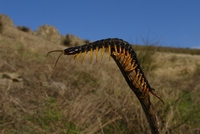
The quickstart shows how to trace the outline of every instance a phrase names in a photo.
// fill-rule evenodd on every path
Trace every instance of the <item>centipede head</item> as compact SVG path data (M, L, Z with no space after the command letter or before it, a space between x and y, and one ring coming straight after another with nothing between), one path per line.
M79 50L78 47L71 47L73 48L69 48L62 50L64 51L64 55L73 55L77 54Z
M57 59L55 63L53 68L55 68L57 64L57 63L60 58L64 53L64 51L62 50L52 50L54 51L49 51L46 56L47 58L49 54L55 52L61 52L61 53Z

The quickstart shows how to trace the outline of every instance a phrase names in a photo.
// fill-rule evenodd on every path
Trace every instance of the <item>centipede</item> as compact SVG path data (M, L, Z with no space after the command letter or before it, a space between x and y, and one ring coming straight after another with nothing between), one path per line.
M56 61L54 67L57 63L59 59L62 55L73 55L75 61L76 61L80 58L81 58L81 62L83 62L87 53L89 53L90 58L90 62L92 62L94 53L96 56L96 62L101 55L101 60L104 56L104 52L108 52L109 56L109 61L111 57L112 57L116 63L129 86L136 95L142 105L143 109L144 109L147 116L147 119L152 122L154 122L149 125L153 128L152 133L158 132L156 122L155 124L155 114L153 114L154 116L148 116L149 114L152 110L149 106L151 104L149 96L149 92L154 96L157 98L164 104L164 101L155 93L155 89L151 87L142 69L138 60L137 55L132 45L128 43L128 42L121 39L115 38L108 38L106 39L98 40L94 42L88 43L81 46L78 46L67 48L63 50L54 50L47 53L47 57L50 53L55 52L61 52L61 53ZM99 53L100 49L101 51L100 56ZM150 111L148 110L151 109Z
M47 53L47 57L50 53L55 52L62 52L61 54L64 53L64 55L74 55L74 59L77 60L80 56L82 53L82 62L81 60L82 63L88 51L89 52L90 50L90 61L92 61L93 55L93 51L96 51L96 61L98 58L98 52L100 49L102 50L101 55L102 59L104 55L104 53L106 50L107 49L110 56L115 56L116 58L120 63L128 76L130 81L131 81L135 88L139 89L141 92L141 96L139 97L143 98L147 97L147 96L149 92L151 93L161 101L162 101L163 104L165 102L156 94L154 93L155 89L151 87L141 68L139 63L135 52L132 46L127 42L117 38L110 38L102 40L80 46L73 47L65 49L64 51L62 50L54 50ZM56 62L57 65L57 63L59 57ZM62 55L58 56L60 57Z

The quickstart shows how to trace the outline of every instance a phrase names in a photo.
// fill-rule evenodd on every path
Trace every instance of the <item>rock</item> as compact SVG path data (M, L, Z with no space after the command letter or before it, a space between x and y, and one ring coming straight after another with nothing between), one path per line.
M5 88L11 87L14 88L23 88L23 80L21 76L22 75L16 74L18 73L14 73L2 72L4 73L0 73L0 87Z
M3 73L1 77L4 78L10 79L14 82L21 82L23 80L21 76L22 75L20 75L16 73Z
M53 26L47 25L43 25L45 26L40 26L37 31L34 32L35 35L39 36L48 40L55 43L58 43L60 39L60 34L58 30Z
M0 14L0 22L1 22L3 26L15 27L13 22L11 18L4 14Z

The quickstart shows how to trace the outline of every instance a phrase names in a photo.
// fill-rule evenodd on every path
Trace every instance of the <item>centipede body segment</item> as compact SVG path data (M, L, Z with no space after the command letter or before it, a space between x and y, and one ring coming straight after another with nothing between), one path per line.
M106 50L109 54L109 60L111 56L114 59L123 75L130 88L131 88L136 95L140 101L144 109L145 106L146 108L147 103L150 103L149 95L149 91L151 93L164 103L162 99L155 93L153 88L150 85L147 79L144 74L137 58L137 56L132 46L127 42L121 39L115 38L110 38L106 39L100 40L90 43L86 44L85 45L72 47L62 50L63 55L74 55L74 59L77 60L82 56L81 62L83 62L85 57L88 52L90 52L90 61L94 60L93 59L93 54L94 52L96 56L96 60L97 62L99 56L101 56L101 60L103 57ZM53 50L55 51L50 51L47 55L52 52L61 51L61 50ZM101 55L97 54L101 49ZM156 128L156 124L155 124L151 126L155 128ZM154 119L148 119L151 120L156 120ZM144 101L147 100L147 102ZM145 110L148 111L148 109ZM58 59L56 62L57 63Z

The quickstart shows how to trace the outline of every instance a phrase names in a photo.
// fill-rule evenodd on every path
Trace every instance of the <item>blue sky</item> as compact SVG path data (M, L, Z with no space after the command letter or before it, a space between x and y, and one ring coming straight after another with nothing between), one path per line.
M159 41L158 45L167 46L179 47L200 48L200 0L101 0L97 1L93 0L42 0L0 0L0 14L6 14L13 20L16 26L21 25L29 27L34 31L40 26L47 24L55 26L59 31L61 35L73 34L83 39L88 39L92 41L98 40L100 39L114 37L121 38L131 43L144 44L143 40L147 40L151 43Z

